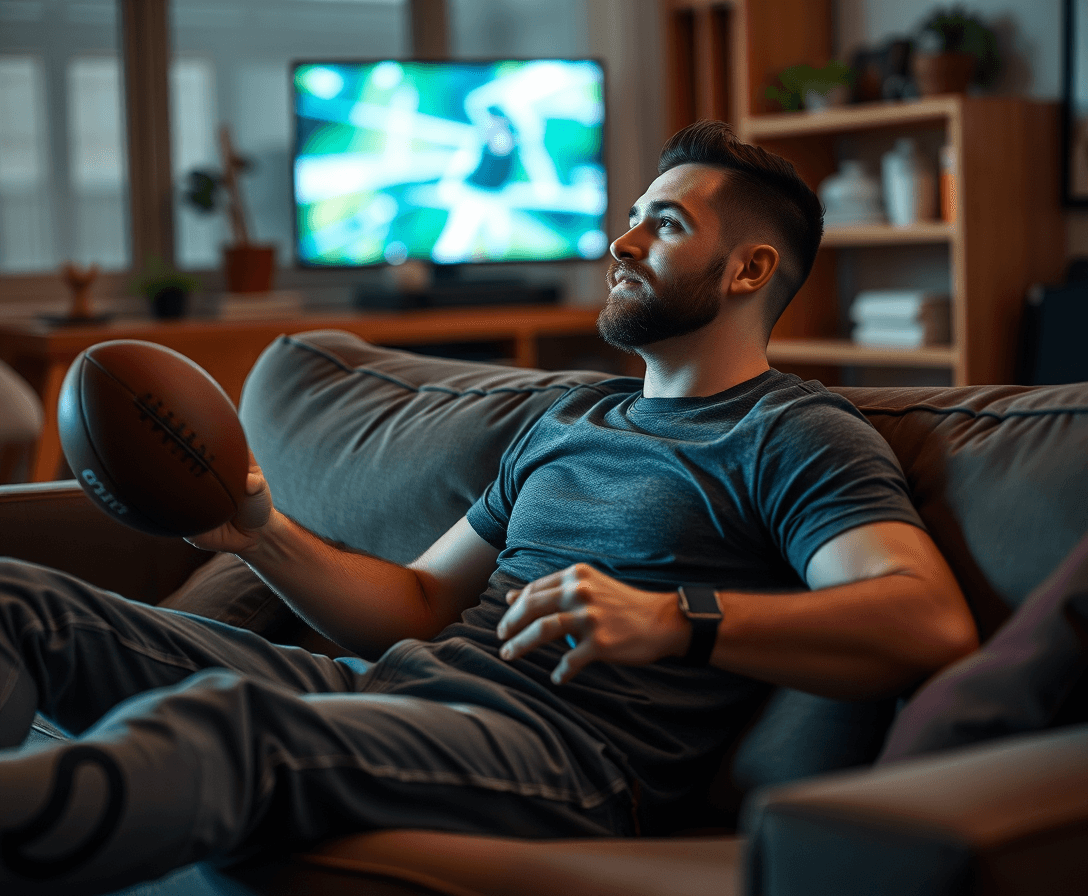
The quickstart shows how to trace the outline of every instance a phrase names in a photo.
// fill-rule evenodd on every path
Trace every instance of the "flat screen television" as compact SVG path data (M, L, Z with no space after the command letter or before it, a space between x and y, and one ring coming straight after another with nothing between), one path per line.
M293 68L296 133L293 168L297 261L305 267L350 267L400 263L413 258L439 265L600 259L608 250L605 223L607 188L603 149L605 116L603 67L597 61L582 59L439 61L402 60L299 62Z

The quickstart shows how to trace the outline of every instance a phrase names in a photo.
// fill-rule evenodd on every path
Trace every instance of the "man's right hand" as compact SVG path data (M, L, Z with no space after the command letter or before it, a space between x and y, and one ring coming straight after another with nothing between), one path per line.
M246 486L246 495L240 508L232 519L217 528L185 539L190 543L203 550L238 553L257 544L261 536L260 530L267 524L274 510L271 495L263 473L250 452L250 463Z

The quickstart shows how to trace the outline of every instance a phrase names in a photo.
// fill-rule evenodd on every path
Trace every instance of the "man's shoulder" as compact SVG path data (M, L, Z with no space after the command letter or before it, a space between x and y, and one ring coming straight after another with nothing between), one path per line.
M777 435L795 438L818 439L838 437L848 433L856 433L866 438L877 432L862 412L845 397L829 390L820 382L813 380L805 381L792 374L781 374L755 403L748 421L758 428Z
M776 375L770 382L756 405L762 413L790 411L805 413L821 414L825 412L833 414L843 413L854 418L865 420L864 415L845 397L830 390L817 380L804 380L793 374L772 371Z

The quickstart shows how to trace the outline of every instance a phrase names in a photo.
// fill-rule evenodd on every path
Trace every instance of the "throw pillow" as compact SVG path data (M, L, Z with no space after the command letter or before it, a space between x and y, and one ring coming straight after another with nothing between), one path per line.
M1006 735L1088 721L1088 534L1051 575L1028 598L1008 622L980 650L945 669L915 694L896 719L879 760L880 764L915 755L964 745Z

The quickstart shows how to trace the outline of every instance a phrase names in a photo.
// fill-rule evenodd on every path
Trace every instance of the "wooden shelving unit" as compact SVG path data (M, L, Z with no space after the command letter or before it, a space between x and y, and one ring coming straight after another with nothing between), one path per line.
M1064 230L1059 199L1060 123L1058 105L1011 97L942 96L914 101L858 104L817 112L769 113L762 92L784 66L797 63L824 64L831 56L830 34L812 26L812 16L831 16L823 4L784 0L662 0L668 34L683 32L689 22L729 21L730 41L666 41L666 70L683 73L673 77L669 107L699 118L675 92L700 75L727 80L725 95L739 97L729 113L740 136L791 160L813 188L837 170L840 159L866 147L886 146L898 136L917 136L951 146L957 169L957 213L954 222L924 221L905 229L887 225L829 228L809 280L776 326L770 348L772 363L835 382L848 368L901 368L903 385L911 384L911 370L946 370L951 384L1009 383L1014 380L1020 316L1029 285L1058 279L1064 262ZM846 253L889 252L933 245L945 251L952 316L952 344L911 350L858 346L846 338L844 307L853 297L840 295L840 267ZM770 23L778 23L777 41L768 42ZM687 124L674 113L671 128Z

